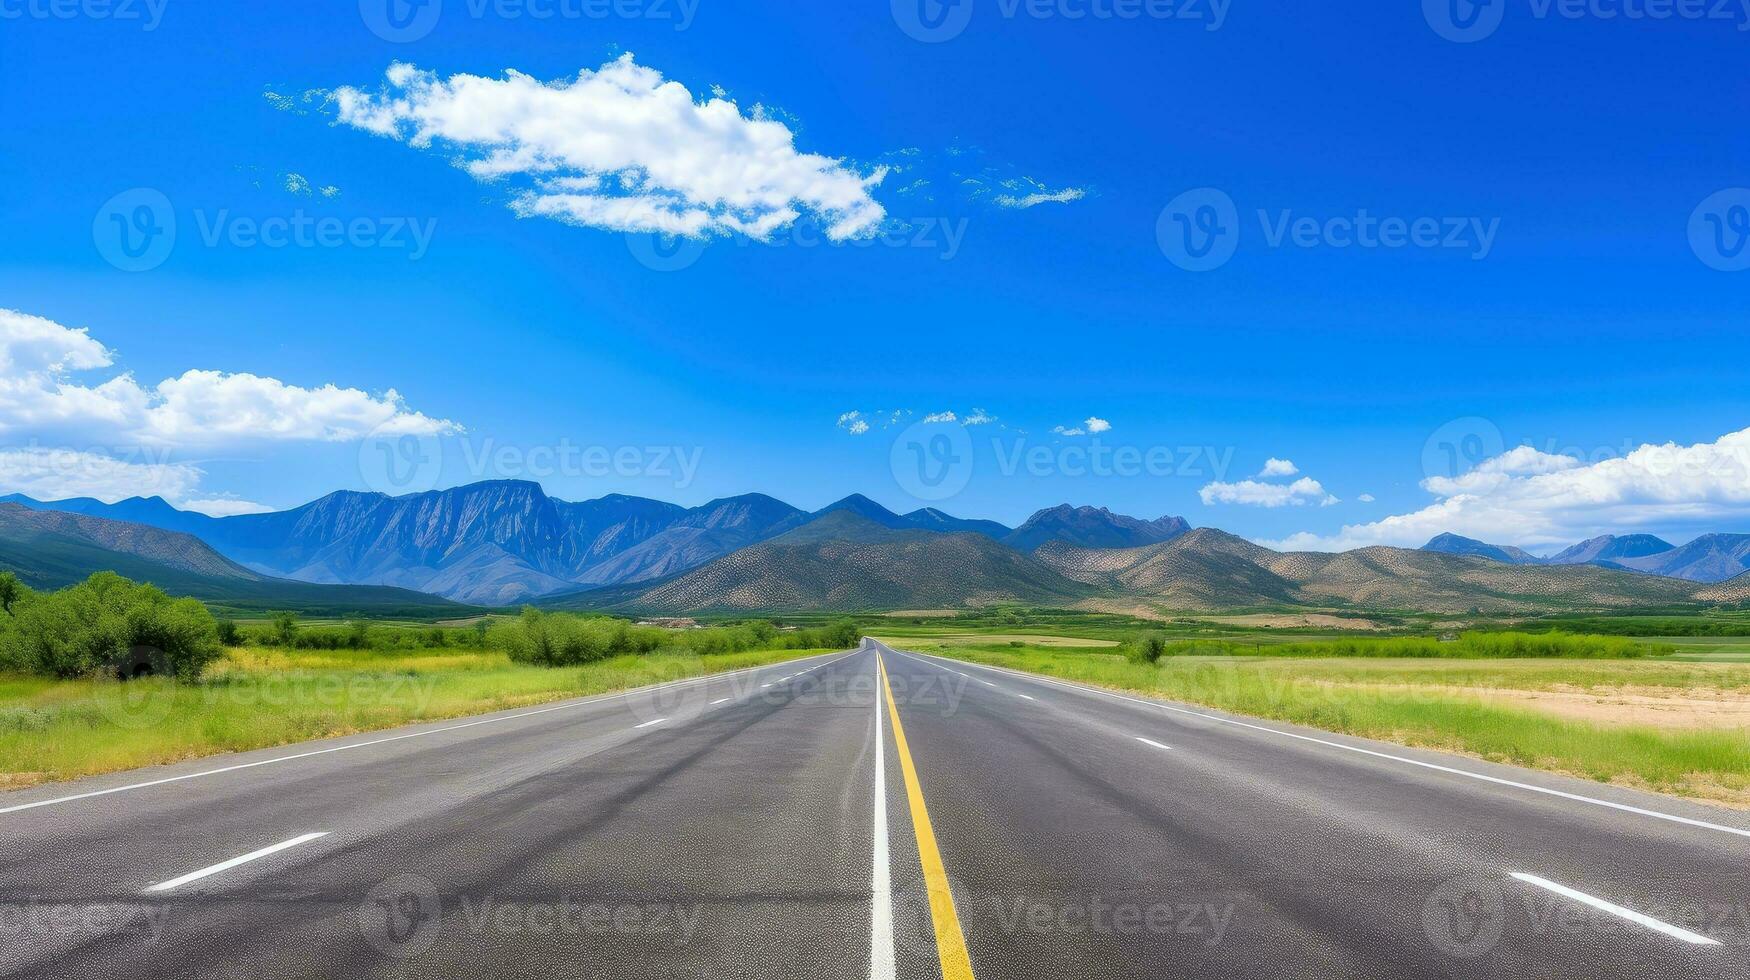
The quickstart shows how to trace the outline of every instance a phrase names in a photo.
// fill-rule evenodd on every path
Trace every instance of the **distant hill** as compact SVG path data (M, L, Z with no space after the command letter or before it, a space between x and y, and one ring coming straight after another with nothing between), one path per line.
M1448 554L1481 557L1512 564L1542 564L1543 560L1516 547L1495 545L1450 533L1442 533L1431 540L1419 550Z
M1715 583L1732 579L1750 570L1750 534L1707 534L1669 550L1644 556L1615 559L1621 565L1648 573L1699 582Z
M267 577L228 560L192 535L85 515L32 511L18 504L0 503L0 569L10 570L33 589L58 589L82 580L99 571L113 571L135 581L150 582L169 592L244 611L289 610L324 616L365 615L419 617L466 615L477 610L418 592L386 588L317 585Z
M166 571L204 577L257 581L264 577L227 559L192 535L136 524L66 512L32 510L16 503L0 503L0 540L15 546L31 545L43 549L42 558L62 554L75 547L94 550ZM46 580L35 561L15 564L21 578ZM86 577L96 567L76 576Z
M1626 559L1642 558L1671 551L1674 546L1660 538L1647 534L1612 535L1608 534L1592 538L1558 552L1546 560L1551 564L1575 564L1599 562L1619 562Z
M1217 529L1196 529L1169 541L1138 548L1100 549L1077 547L1058 541L1041 546L1033 556L1071 579L1095 586L1107 595L1148 598L1175 608L1208 609L1263 605L1296 604L1300 601L1296 584L1267 567L1275 553Z
M556 606L678 613L771 610L853 611L877 609L966 607L1003 602L1068 604L1090 595L1092 590L1069 580L1030 557L1003 546L983 534L971 532L941 533L911 528L890 528L848 508L829 512L776 538L748 547L699 568L641 590L615 589L600 593L585 593L556 601Z
M816 518L837 512L846 512L854 514L876 524L892 529L900 529L910 527L910 522L904 517L861 494L852 494L815 512L812 517Z
M1706 587L1697 593L1697 598L1704 602L1730 604L1741 604L1750 603L1750 571L1728 580Z
M759 493L717 500L683 513L657 534L584 570L575 580L589 584L621 584L653 580L695 568L742 547L764 540L805 518L805 512L783 502Z
M18 494L0 496L0 503L15 503L34 510L50 510L111 519L200 536L215 525L216 519L200 513L178 510L160 497L132 497L111 504L92 498L72 498L46 503Z
M1012 529L996 521L977 519L960 519L934 508L922 508L903 515L909 527L945 532L969 531L983 534L996 540L1001 540L1012 533Z
M1184 518L1168 517L1147 521L1114 513L1105 508L1079 507L1065 504L1039 511L1002 540L1004 544L1021 551L1030 552L1054 540L1085 548L1132 548L1170 540L1191 530Z
M1572 546L1542 560L1514 547L1493 545L1452 534L1441 534L1422 547L1423 551L1481 557L1512 564L1591 565L1609 570L1629 571L1704 583L1723 582L1750 570L1750 534L1707 534L1679 547L1650 534L1601 535Z
M1068 576L1113 593L1156 600L1171 608L1213 609L1276 604L1339 606L1460 613L1475 609L1495 613L1529 612L1554 608L1604 608L1696 602L1696 586L1681 581L1581 565L1554 567L1512 564L1479 556L1379 547L1340 553L1280 553L1218 531L1202 528L1165 543L1136 549L1106 551L1056 546L1041 549L1035 557Z

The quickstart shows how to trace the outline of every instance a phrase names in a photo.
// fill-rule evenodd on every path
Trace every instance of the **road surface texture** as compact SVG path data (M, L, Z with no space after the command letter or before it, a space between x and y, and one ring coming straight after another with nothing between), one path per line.
M37 977L387 977L794 978L1750 977L1750 821L1744 815L1575 780L1126 696L866 643L858 650L633 692L0 794L0 973Z

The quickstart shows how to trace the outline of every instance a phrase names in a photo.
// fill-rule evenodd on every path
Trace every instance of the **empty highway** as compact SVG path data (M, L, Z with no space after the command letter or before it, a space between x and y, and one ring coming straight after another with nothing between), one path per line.
M1750 821L1746 815L1595 784L1108 692L866 643L857 650L630 692L0 794L0 973L38 977L796 977L800 978L1743 977L1750 974Z

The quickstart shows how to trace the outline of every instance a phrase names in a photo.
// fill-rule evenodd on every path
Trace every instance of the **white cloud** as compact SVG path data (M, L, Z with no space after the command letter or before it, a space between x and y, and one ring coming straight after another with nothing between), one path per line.
M846 430L851 434L859 436L868 433L871 427L862 412L853 410L841 414L837 421L837 427Z
M1085 190L1071 187L1056 191L1037 191L1021 195L1006 194L995 197L994 202L999 206L1012 209L1025 209L1048 203L1057 203L1066 204L1082 199L1086 194Z
M161 497L178 508L216 516L270 512L268 506L227 495L195 497L204 474L197 466L169 462L146 452L136 458L122 459L80 450L33 447L0 450L0 493L20 493L41 501L53 501L76 497L90 497L110 503L132 497Z
M1204 505L1229 504L1275 508L1286 506L1302 506L1310 503L1327 506L1338 503L1338 499L1326 491L1318 481L1304 477L1288 484L1265 483L1254 480L1245 480L1233 483L1216 482L1205 485L1199 492Z
M1361 493L1356 499L1362 503L1373 503L1376 499L1371 493Z
M688 88L638 64L630 53L597 69L546 84L514 70L497 79L459 73L447 79L402 62L389 66L385 84L376 94L347 86L333 91L340 122L423 149L437 144L478 180L525 177L511 204L517 213L617 231L656 232L694 237L735 233L763 239L810 213L826 225L828 237L841 240L874 234L886 213L869 192L886 175L884 168L862 175L839 159L796 151L792 130L757 106L748 115L725 97L696 101Z
M1110 422L1096 416L1090 416L1077 425L1073 426L1055 425L1051 431L1058 435L1068 437L1077 437L1092 434L1098 434L1110 431L1112 427Z
M998 421L996 417L987 413L984 409L976 408L962 420L963 425L970 426L992 424Z
M945 411L926 414L921 421L924 423L942 423L959 421L958 417L954 411Z
M247 373L229 374L212 370L191 370L147 388L125 372L91 386L75 382L74 373L113 366L114 356L83 329L73 329L36 316L0 309L0 434L26 430L36 439L50 434L89 443L121 443L158 446L207 446L269 440L349 441L379 431L391 434L443 434L461 431L454 423L409 410L394 389L378 395L330 384L310 389Z
M862 435L871 430L868 422L859 419L855 421L848 426L848 431L853 435Z
M0 308L0 385L21 377L107 367L113 362L113 356L103 345L90 337L86 328L71 329L41 317Z
M72 497L91 497L110 502L136 496L161 496L173 502L184 498L198 486L203 473L194 466L147 460L122 460L83 451L29 447L0 450L0 491L21 493L39 500L57 500Z
M185 500L178 504L180 509L202 513L214 517L221 517L270 512L274 509L266 505L231 497Z
M312 188L307 178L297 173L288 173L283 175L284 189L295 196L311 196Z
M1262 469L1257 475L1262 478L1295 476L1299 473L1298 467L1291 461L1272 457L1267 460Z
M1301 532L1277 545L1300 549L1341 550L1378 544L1417 547L1442 532L1531 547L1565 544L1600 533L1689 526L1750 519L1750 429L1743 429L1708 443L1643 445L1623 456L1592 463L1521 447L1491 459L1456 479L1429 479L1422 486L1442 499L1418 511L1345 527L1332 536Z

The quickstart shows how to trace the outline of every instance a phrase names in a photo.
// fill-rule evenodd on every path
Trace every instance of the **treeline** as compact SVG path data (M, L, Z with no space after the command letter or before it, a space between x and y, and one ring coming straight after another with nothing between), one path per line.
M493 622L484 619L466 627L414 627L355 620L342 624L302 624L294 613L278 613L267 623L245 625L215 617L199 600L172 598L156 587L104 572L57 592L36 592L23 585L11 572L0 572L0 670L69 678L105 674L128 678L151 674L194 680L230 646L310 650L370 650L471 649L501 651L517 662L547 666L569 666L626 654L676 653L697 655L731 653L760 649L848 649L860 642L860 629L848 618L822 627L784 630L765 620L689 630L637 625L624 619L526 610L516 619Z
M731 653L760 649L786 649L851 648L860 643L861 633L854 620L844 619L823 627L783 630L766 621L681 630L637 625L624 620L544 612L529 607L516 621L497 624L487 633L486 642L518 662L550 666L565 666L581 664L620 655L665 652L699 655Z
M1632 659L1667 655L1677 652L1672 644L1651 644L1622 637L1564 633L1467 632L1450 639L1420 637L1349 638L1295 643L1248 643L1217 639L1175 640L1163 632L1151 631L1129 637L1122 645L1123 653L1134 662L1154 664L1164 658L1186 656L1238 656L1243 657L1517 659L1536 658L1601 659Z
M204 605L194 599L173 599L154 586L135 583L111 572L96 573L83 582L55 592L35 592L22 585L11 572L0 573L0 669L61 677L75 677L107 672L126 677L154 674L193 679L222 654L218 623Z
M230 620L217 621L221 642L227 646L251 646L306 650L367 650L386 651L458 648L488 649L489 621L482 620L468 627L412 627L375 624L357 619L338 625L305 625L292 612L276 613L267 624L240 625Z
M1738 619L1719 619L1696 616L1683 618L1619 618L1606 617L1564 618L1551 624L1551 628L1558 630L1645 637L1674 636L1716 636L1727 637L1750 636L1750 620Z

